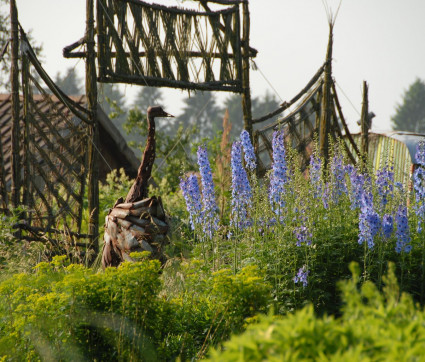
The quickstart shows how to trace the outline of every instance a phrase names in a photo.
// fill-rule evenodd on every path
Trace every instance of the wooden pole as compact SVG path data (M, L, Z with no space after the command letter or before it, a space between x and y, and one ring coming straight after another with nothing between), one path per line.
M19 129L19 112L20 108L19 99L19 69L18 65L19 49L18 15L17 11L16 2L15 0L11 0L10 5L11 42L11 70L10 74L11 90L12 114L12 120L11 143L12 148L11 159L12 184L11 189L12 206L17 207L20 203L21 173L20 160Z
M97 116L97 83L95 58L94 21L94 7L93 0L86 0L86 34L85 34L87 45L86 74L86 91L87 105L89 113L89 121L91 121L89 128L88 155L88 199L89 221L89 228L88 232L91 240L91 247L97 254L99 250L98 234L99 230L99 159L99 126Z
M361 116L361 143L362 163L363 163L362 167L365 168L367 163L369 143L368 140L368 135L370 126L368 116L368 86L366 82L367 81L363 81L363 96Z
M30 186L30 163L29 156L30 148L29 150L30 136L30 125L29 102L30 92L29 69L29 63L27 57L22 53L21 67L22 71L21 71L23 99L23 107L24 129L24 141L23 147L24 151L23 168L24 172L23 187L23 199L22 203L30 207Z
M329 35L325 67L324 72L324 80L322 102L322 110L320 122L319 135L320 153L323 158L324 162L324 168L326 171L328 165L329 157L329 141L330 125L332 113L331 102L331 91L330 93L332 82L332 58L333 36L333 25L330 21L329 26Z
M7 191L5 174L4 159L4 155L1 134L0 137L0 180L1 202L1 206L3 209L7 209L8 203L8 195Z
M242 86L243 90L242 95L242 105L244 121L244 127L249 134L252 142L253 131L252 120L252 109L250 87L250 75L249 71L250 51L249 43L250 31L250 16L249 12L248 1L247 1L242 4L243 10L243 22L242 45L243 54L242 59Z

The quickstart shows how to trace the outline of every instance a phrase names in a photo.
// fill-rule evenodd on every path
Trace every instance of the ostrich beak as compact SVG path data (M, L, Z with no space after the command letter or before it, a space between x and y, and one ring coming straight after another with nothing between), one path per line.
M162 111L161 114L160 114L156 117L161 117L174 118L174 116L164 111Z

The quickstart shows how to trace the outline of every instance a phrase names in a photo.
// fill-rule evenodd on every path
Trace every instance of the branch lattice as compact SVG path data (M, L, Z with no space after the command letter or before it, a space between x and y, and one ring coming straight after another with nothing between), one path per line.
M239 5L235 5L219 11L197 11L173 7L169 7L132 0L97 0L97 22L99 78L100 82L120 82L160 87L161 86L189 89L242 92L242 64Z

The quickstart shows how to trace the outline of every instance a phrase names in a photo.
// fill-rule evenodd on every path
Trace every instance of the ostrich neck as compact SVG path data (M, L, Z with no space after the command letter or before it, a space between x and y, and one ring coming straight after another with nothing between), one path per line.
M148 182L151 176L152 169L155 159L155 124L154 117L152 117L148 114L147 120L148 122L148 134L145 149L143 154L142 161L139 167L137 176L126 198L125 202L133 202L141 200L144 198L148 197Z

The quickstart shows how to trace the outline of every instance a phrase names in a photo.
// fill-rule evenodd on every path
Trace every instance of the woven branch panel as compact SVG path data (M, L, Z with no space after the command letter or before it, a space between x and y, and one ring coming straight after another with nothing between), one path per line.
M33 225L49 229L63 224L69 229L80 233L83 203L83 198L87 168L86 152L87 144L87 125L72 114L69 109L55 97L47 94L34 78L30 76L30 83L41 93L35 96L30 95L28 101L28 111L26 118L28 135L25 140L24 161L24 177L25 189L29 196L27 203L35 213L33 220Z
M163 86L177 88L205 90L216 90L242 92L242 66L239 6L235 5L219 11L202 12L152 4L134 0L97 0L97 14L99 82L120 82L159 87Z
M164 263L166 259L164 253L164 248L168 241L167 235L169 228L161 199L154 196L153 197L132 203L124 203L122 198L118 200L113 208L109 212L105 220L104 246L102 258L102 264L104 268L110 266L117 266L124 261L133 261L129 254L133 252L149 251L152 257L158 259Z
M260 174L264 174L271 167L272 161L272 143L274 130L283 129L287 146L297 150L300 156L300 165L301 169L305 169L308 164L312 148L312 143L314 135L318 130L320 120L321 108L322 81L320 79L306 94L302 99L294 111L266 127L257 131L255 135L258 146L259 164Z
M309 160L313 149L313 142L315 135L319 144L320 144L319 128L323 118L323 91L324 86L323 75L320 75L304 89L297 97L294 108L289 114L279 119L274 123L256 131L254 136L257 147L257 152L259 156L259 172L261 176L272 166L272 147L273 131L280 129L284 130L286 144L297 151L299 155L299 167L303 172L309 164ZM345 151L350 160L354 165L360 154L358 148L353 139L349 131L342 113L334 85L332 85L330 107L331 111L329 132L327 137L331 137L333 141L341 141ZM290 104L295 104L291 100Z
M21 34L22 38L22 88L19 135L22 197L22 203L27 206L26 227L31 233L31 228L38 231L33 235L54 230L74 235L81 234L83 199L88 169L87 150L88 137L87 112L84 107L85 97L67 97L52 81L42 67L26 39L25 34ZM9 153L1 158L2 182L9 184L11 179L11 158ZM11 149L11 121L0 126L5 135L2 140L2 149ZM11 101L6 99L4 103L5 111L11 106ZM7 117L0 118L7 121Z

